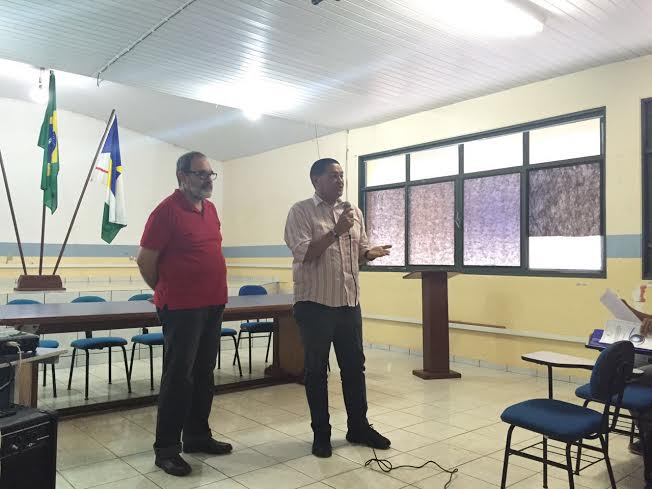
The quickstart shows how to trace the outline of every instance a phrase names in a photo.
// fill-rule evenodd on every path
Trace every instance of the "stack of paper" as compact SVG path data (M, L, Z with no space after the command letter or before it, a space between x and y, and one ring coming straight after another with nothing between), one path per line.
M652 338L641 335L640 330L641 322L637 317L621 300L614 292L608 289L601 298L601 303L614 315L614 319L608 320L605 325L603 335L599 342L611 344L617 341L628 340L632 342L636 348L652 350Z

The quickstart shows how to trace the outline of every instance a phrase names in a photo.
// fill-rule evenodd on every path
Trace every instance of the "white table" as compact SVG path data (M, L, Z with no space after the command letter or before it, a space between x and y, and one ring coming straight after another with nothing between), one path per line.
M552 367L571 368L577 368L591 370L595 364L595 360L588 359L549 351L538 351L526 354L521 357L524 361L546 366L548 371L548 390L549 398L553 399L553 380Z
M17 372L17 379L14 379L14 389L10 396L11 401L22 405L33 407L37 407L38 391L38 364L43 362L52 363L56 363L61 355L67 353L68 349L56 348L37 348L36 354L22 359L22 363L20 367L20 372ZM16 367L20 363L18 359L8 362L12 367ZM3 366L7 364L2 363Z

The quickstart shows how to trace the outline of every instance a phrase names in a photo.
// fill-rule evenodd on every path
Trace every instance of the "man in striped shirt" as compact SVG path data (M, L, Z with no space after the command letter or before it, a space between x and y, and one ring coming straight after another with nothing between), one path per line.
M344 185L344 174L338 162L331 158L322 158L312 165L310 175L315 191L314 197L297 203L290 209L285 228L285 242L293 253L294 314L298 324L305 352L304 366L306 392L311 414L311 424L314 434L312 453L319 457L329 457L332 453L330 440L331 428L329 421L327 381L327 366L331 342L333 343L341 373L343 393L348 417L346 438L349 442L362 444L381 449L389 449L390 441L371 428L366 416L367 408L362 337L362 321L359 300L359 265L389 254L390 245L369 247L361 211L347 202L341 201Z

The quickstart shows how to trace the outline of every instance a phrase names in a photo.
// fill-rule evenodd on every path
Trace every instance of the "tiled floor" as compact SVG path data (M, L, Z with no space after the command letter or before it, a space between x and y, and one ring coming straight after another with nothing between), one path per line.
M373 465L365 468L365 461L373 457L371 449L348 444L345 440L346 420L339 377L336 367L329 377L334 454L330 459L317 459L310 454L311 432L303 388L298 385L284 385L215 397L210 423L216 438L232 442L235 452L226 456L184 456L193 466L192 476L175 479L154 467L152 447L156 414L155 407L62 421L59 428L58 489L100 488L105 489L195 488L210 489L356 489L443 488L449 476L432 464L420 469L400 468L386 475ZM432 459L445 468L458 467L450 488L488 489L499 486L506 427L498 418L504 406L524 399L547 396L546 379L458 364L454 367L464 375L461 380L422 381L410 373L422 360L417 357L381 350L367 350L367 381L370 421L392 440L392 449L378 454L395 464L419 465ZM627 452L627 438L612 435L610 451L619 489L638 489L642 487L642 459ZM512 456L507 483L515 489L542 488L541 465L528 460ZM575 478L577 489L606 489L610 484L602 461ZM569 487L565 472L551 467L549 471L549 489ZM574 384L555 382L555 397L574 401ZM530 433L516 430L514 443L527 443L533 439Z
M85 374L85 359L82 354L81 360L74 369L71 390L67 390L69 368L56 368L57 398L53 398L51 370L49 365L45 387L42 386L43 376L42 366L39 370L39 406L48 409L60 409L103 402L158 394L162 364L162 357L154 357L154 391L151 390L150 379L150 365L148 357L134 361L132 380L132 394L128 393L125 370L122 354L117 351L113 354L112 373L112 384L108 384L108 363L92 364L89 368L89 400L84 400ZM215 385L229 384L243 380L263 378L266 365L264 361L265 348L254 348L255 354L251 374L248 373L247 353L246 346L241 352L244 356L242 367L243 376L240 378L237 366L232 365L234 349L223 350L223 361L220 370L215 370Z

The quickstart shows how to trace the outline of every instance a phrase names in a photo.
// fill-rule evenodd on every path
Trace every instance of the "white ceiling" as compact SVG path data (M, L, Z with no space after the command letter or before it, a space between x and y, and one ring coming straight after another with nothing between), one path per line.
M469 36L453 29L423 10L424 2L444 2L452 0L325 0L316 7L307 0L6 0L0 3L0 57L91 76L143 37L147 37L102 73L102 79L146 90L129 92L114 86L116 98L123 95L133 103L130 127L148 133L160 133L186 147L205 147L202 142L218 139L229 148L220 159L260 152L259 146L280 146L312 137L315 123L322 127L352 128L612 62L652 53L652 0L533 0L547 15L544 31L536 36L514 39L493 39ZM305 124L265 118L256 124L245 122L238 112L157 94L150 91L207 102L240 107L250 101L266 105L263 112ZM196 127L204 131L195 144L179 143ZM95 103L102 117L115 99ZM72 104L83 112L87 102L80 99ZM294 95L294 104L284 104L286 94ZM273 95L262 93L256 86L268 87ZM251 87L248 93L233 92L241 87ZM171 15L175 15L148 36L152 30Z
M57 72L57 107L106 121L111 111L115 107L121 126L191 150L198 150L219 161L225 161L312 139L316 133L321 137L336 130L266 115L256 122L248 121L239 110L166 94L146 89L135 88L112 82L102 82L98 88L95 79ZM38 83L39 70L0 60L0 97L12 98L31 101L29 93ZM46 91L48 76L46 71L43 78Z

